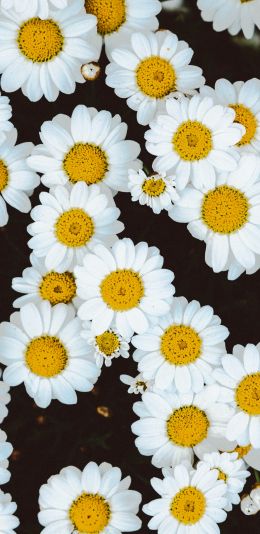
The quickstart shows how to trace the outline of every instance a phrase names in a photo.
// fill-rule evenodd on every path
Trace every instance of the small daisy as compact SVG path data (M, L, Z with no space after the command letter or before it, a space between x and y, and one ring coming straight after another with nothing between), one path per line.
M129 375L124 374L120 375L120 381L124 384L129 386L128 391L129 394L142 394L146 391L152 391L153 389L153 381L149 381L144 379L144 378L141 372L135 377L133 377Z
M52 399L56 399L66 404L73 404L77 402L76 391L86 392L91 390L99 375L100 371L89 351L86 342L80 335L82 326L80 320L76 318L72 307L62 304L51 307L50 302L43 302L37 306L33 303L29 303L22 307L20 311L13 314L8 322L2 323L0 327L1 336L0 341L0 362L7 366L4 372L3 378L11 387L24 383L27 392L34 400L37 405L43 408L48 407Z
M148 247L148 243L142 242L135 245L130 238L116 241L111 250L100 244L94 248L93 253L86 254L83 261L83 266L76 266L75 271L79 297L85 301L79 308L78 313L81 320L93 320L92 327L95 335L103 334L114 322L119 333L125 338L131 338L134 332L141 333L145 332L149 326L149 321L156 317L163 315L169 311L169 299L175 290L171 283L174 278L174 274L170 270L162 269L163 259L156 247Z
M184 297L173 298L170 313L157 320L156 325L152 325L145 334L134 336L130 342L137 348L133 356L138 363L138 369L143 375L146 380L154 380L155 387L161 389L167 389L175 386L177 390L182 393L193 391L198 392L203 388L204 382L210 383L213 368L220 365L221 357L226 353L224 341L228 336L228 329L221 325L221 321L210 306L200 306L199 302L194 300L189 303Z
M12 123L8 120L12 117L12 109L11 107L9 98L6 96L1 96L1 92L0 94L0 143L2 143L6 137L6 132L9 132L13 127Z
M43 527L42 534L53 532L71 534L69 533L118 534L140 530L141 522L137 515L141 499L141 493L128 489L132 480L129 476L123 479L121 471L118 467L113 467L108 463L104 462L99 465L94 462L89 462L82 471L73 466L63 468L58 475L51 476L46 484L41 486L39 494L40 511L38 515L39 522Z
M116 191L128 191L127 180L127 172L128 168L138 169L142 163L136 159L140 152L140 145L134 141L126 140L127 126L121 119L119 115L112 116L110 112L103 110L98 112L95 108L89 108L83 105L77 105L74 110L71 117L61 114L57 115L50 121L46 121L41 125L40 137L43 144L37 146L28 160L28 164L34 169L42 173L42 183L49 188L58 185L74 184L81 180L88 185L95 184L105 184Z
M143 507L144 512L152 517L147 526L152 530L157 530L161 534L203 534L218 534L220 531L217 523L225 521L227 515L224 509L226 502L226 487L223 481L218 479L218 472L215 470L212 471L204 465L198 467L194 470L190 467L183 465L179 465L174 468L172 476L166 475L163 480L156 478L151 479L151 483L155 491L159 494L159 498L150 502Z
M117 220L120 213L111 196L105 194L98 185L87 186L84 182L79 182L72 186L58 186L48 193L44 192L40 193L41 205L34 207L31 212L31 216L35 222L28 226L28 231L33 237L28 241L28 246L33 249L36 256L44 259L47 270L55 269L59 272L63 272L73 267L74 262L80 263L88 250L92 249L96 243L104 242L109 245L113 244L116 239L116 235L124 229L123 223Z
M260 449L253 448L249 442L242 446L237 444L237 441L231 441L225 438L226 437L221 437L216 440L216 449L222 452L235 453L237 454L238 458L243 460L246 464L248 466L260 471Z
M149 124L154 118L157 112L164 110L167 97L177 91L185 93L202 86L205 81L202 75L202 70L198 67L189 65L193 54L192 50L185 41L179 41L176 35L168 30L160 30L155 34L151 32L147 33L134 33L131 37L131 45L126 48L116 48L111 53L113 61L106 68L107 77L106 84L115 89L115 94L122 98L127 98L127 103L130 108L137 112L137 122L143 125Z
M17 509L16 503L12 501L12 498L10 494L6 494L0 490L0 530L1 534L15 534L14 529L18 527L20 523L18 518L14 514Z
M0 423L2 423L5 418L6 418L8 414L8 410L7 405L10 402L11 398L9 392L10 388L9 387L6 383L1 380L0 381ZM2 371L0 368L0 378L2 375Z
M81 64L98 59L99 53L96 30L96 18L85 13L83 0L72 0L68 6L63 9L50 10L43 18L41 11L43 3L41 0L35 10L31 11L31 1L29 2L27 11L19 13L12 9L1 14L0 31L0 42L1 88L7 92L13 92L20 88L24 94L32 101L38 101L44 95L48 101L55 101L60 91L67 94L75 92L75 82L84 83L84 79L80 71Z
M38 9L38 16L41 18L45 18L48 16L50 8L54 8L61 9L66 7L68 3L68 0L0 0L1 7L6 10L13 9L18 13L24 12L26 11L30 13L37 12Z
M112 360L121 356L124 358L129 358L129 340L125 340L113 326L99 335L95 336L91 328L91 323L92 322L88 321L83 322L81 336L85 339L92 350L94 359L100 369L104 363L106 367L110 367L112 364Z
M7 436L5 432L1 430L0 431L0 484L4 484L8 482L9 482L11 475L8 469L9 464L8 460L7 460L12 453L13 449L11 443L7 442ZM1 533L1 528L0 531Z
M159 214L164 209L168 210L179 197L175 189L175 184L173 176L167 176L166 173L154 174L147 176L143 170L136 171L131 168L128 172L128 186L132 197L132 201L139 201L140 204L149 206L155 214Z
M223 0L202 0L197 0L198 7L201 11L202 19L208 22L213 22L213 27L215 31L220 32L226 30L232 35L237 35L241 29L244 35L247 39L251 39L254 36L255 26L260 30L260 0L226 0L224 3Z
M142 396L142 402L134 405L133 409L141 419L132 424L132 432L138 435L135 442L140 453L146 456L152 456L152 464L157 467L163 467L174 466L185 460L192 462L194 454L201 459L204 453L216 450L214 437L223 436L225 431L227 422L233 413L233 409L228 404L221 401L221 388L216 385L204 386L202 391L195 395L191 392L184 394L176 394L173 389L170 393L161 391L151 392L145 392Z
M235 111L230 108L214 104L211 98L195 95L191 99L185 98L181 100L169 99L165 102L167 115L158 115L154 122L150 124L150 129L145 134L147 151L157 156L154 162L154 168L160 172L174 171L176 175L176 188L182 190L190 181L196 187L207 186L216 180L216 173L220 171L233 171L238 166L235 151L231 149L241 138L245 131L243 126L235 122Z

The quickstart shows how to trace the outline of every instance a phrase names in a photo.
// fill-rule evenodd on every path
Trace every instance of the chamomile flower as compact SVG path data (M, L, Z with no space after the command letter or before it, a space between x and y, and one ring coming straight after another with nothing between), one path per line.
M154 118L157 112L164 110L166 99L173 93L179 91L185 94L191 90L201 87L205 81L202 75L202 70L198 67L189 65L193 54L192 50L185 41L179 41L176 35L168 30L163 30L156 33L133 33L128 48L115 48L111 53L112 61L106 68L107 75L106 84L115 89L115 94L122 98L127 98L127 103L130 108L137 112L137 122L143 125L149 124Z
M10 389L8 385L2 380L0 380L0 423L2 423L5 418L6 418L8 414L8 410L7 405L10 402L11 398L9 392ZM2 370L0 370L0 378L2 375Z
M164 389L176 387L177 391L183 393L192 391L198 392L203 388L204 384L212 381L212 369L220 364L221 358L226 352L224 341L228 336L228 329L221 325L221 321L210 306L201 306L197 300L189 302L183 297L173 298L170 313L158 319L155 325L151 326L145 334L134 336L130 342L138 349L133 353L134 360L138 362L138 369L143 375L146 380L154 380L155 388Z
M226 437L221 437L216 440L216 447L220 452L236 453L238 458L243 460L247 466L249 466L255 469L260 471L260 449L254 448L249 442L242 446L237 444L237 441L231 441L225 438Z
M104 242L110 245L116 240L116 234L121 232L124 228L124 224L117 220L120 213L111 196L105 194L98 185L87 186L84 182L79 182L72 186L58 186L48 193L44 192L40 194L41 205L34 207L30 214L35 222L28 226L28 232L33 236L28 243L29 247L33 249L36 256L45 259L46 269L63 272L73 267L74 263L80 263L88 250L93 248L96 243Z
M132 197L132 201L137 201L142 205L146 205L150 207L156 215L158 214L164 209L168 210L179 196L175 189L174 176L167 176L166 173L157 174L157 173L147 176L145 172L141 169L137 171L130 169L128 172L128 186Z
M11 443L7 442L7 436L5 432L1 430L0 431L0 484L4 484L10 481L10 476L11 476L9 471L8 468L9 463L7 459L8 459L11 454L13 450Z
M138 436L135 443L140 453L146 456L152 456L152 464L157 467L165 467L174 466L186 460L192 462L194 453L200 458L207 452L216 450L214 438L224 434L227 422L233 413L232 407L221 401L221 388L214 384L205 387L194 396L192 392L184 394L178 394L173 391L167 392L162 391L146 392L142 395L142 402L134 404L133 409L141 419L132 424L132 432Z
M128 489L132 480L129 476L123 479L121 471L118 467L113 467L108 463L104 462L99 465L94 462L89 462L81 472L77 467L71 466L62 469L59 474L50 477L47 483L41 486L39 494L40 511L38 515L39 522L43 527L42 534L52 532L66 533L79 533L91 532L97 534L107 534L137 531L141 526L141 522L137 515L141 499L141 493Z
M87 253L83 260L83 266L75 266L75 273L77 281L78 295L85 302L79 307L78 314L82 320L92 320L92 327L95 335L103 334L114 323L119 334L126 338L131 338L134 332L142 333L148 329L149 321L168 312L169 308L169 299L174 292L174 288L171 284L175 274L166 269L162 269L163 259L156 247L148 247L147 243L141 242L136 245L129 239L125 238L116 242L110 250L103 245L98 245L94 248L93 253Z
M37 307L34 303L29 303L23 306L20 311L13 314L8 322L0 323L0 362L7 366L4 372L3 377L7 384L14 386L24 383L27 392L39 407L45 408L49 405L52 399L57 399L66 404L73 404L77 402L76 390L86 392L91 390L99 375L100 371L93 358L87 349L87 345L84 339L80 337L81 327L81 322L75 315L73 308L64 304L58 304L52 307L49 302L42 302Z
M85 13L83 0L72 0L68 6L63 9L50 10L48 14L42 18L41 12L43 4L42 0L38 4L37 9L31 10L31 2L28 2L28 9L19 13L12 9L1 14L0 30L1 42L0 58L1 86L4 91L11 92L21 88L23 93L32 101L37 101L44 95L48 101L55 101L60 91L67 94L75 92L75 82L84 83L84 79L80 71L81 64L98 59L99 52L96 29L96 18Z
M14 534L14 529L18 527L20 523L18 518L14 514L17 509L16 503L12 501L11 495L5 493L0 490L0 532L3 534Z
M260 29L260 0L228 0L224 2L221 0L201 0L197 0L198 7L201 11L202 19L208 22L213 22L213 27L215 31L220 32L226 30L232 35L237 35L241 29L244 35L247 39L251 39L254 36L255 26Z
M144 378L141 372L135 377L133 377L129 375L124 374L120 375L120 381L124 384L129 386L128 391L129 394L142 394L146 391L152 391L153 387L153 381L149 381L144 379Z
M83 322L81 335L87 342L93 353L93 356L98 366L101 368L104 362L105 367L110 367L114 358L118 358L121 355L124 359L129 357L129 340L125 340L119 333L116 328L111 327L107 330L100 334L95 336L91 328L91 322L87 321Z
M38 15L40 18L44 18L48 16L50 8L54 8L61 9L66 7L68 3L68 0L0 0L1 7L7 10L12 9L19 13L27 11L27 12L32 13L38 10Z
M216 173L220 171L232 171L236 169L237 165L236 155L232 148L242 137L246 129L241 125L235 122L235 111L230 108L214 104L213 99L196 95L190 99L184 98L180 101L171 98L166 101L166 114L157 116L154 122L150 124L150 129L145 134L147 151L157 156L154 162L154 168L159 172L174 171L177 189L183 189L190 181L195 187L208 186L216 179Z
M8 120L12 117L12 109L11 107L9 98L6 96L2 96L0 92L0 142L1 144L4 140L6 136L6 132L10 131L13 127L12 123Z

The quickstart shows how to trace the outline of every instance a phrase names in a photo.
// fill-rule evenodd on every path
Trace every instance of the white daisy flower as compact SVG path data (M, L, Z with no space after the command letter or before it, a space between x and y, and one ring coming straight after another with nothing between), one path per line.
M227 423L234 411L232 407L221 401L221 388L216 384L202 388L204 389L195 395L191 392L184 394L178 394L173 391L169 392L158 391L154 392L145 392L142 396L142 402L134 404L133 409L140 419L132 424L132 432L138 436L135 443L140 453L146 456L152 456L152 464L157 467L175 466L185 460L192 462L194 454L201 459L204 453L216 450L214 438L224 434Z
M42 302L37 306L32 303L25 304L19 312L12 314L9 322L1 323L0 330L1 335L0 342L0 362L7 366L3 375L4 380L11 386L15 386L24 383L27 392L39 407L45 408L49 405L52 399L57 399L66 404L73 404L77 402L76 390L86 392L91 390L99 375L100 371L88 349L86 342L80 335L82 326L80 320L76 318L73 308L64 304L58 304L52 307L49 302Z
M140 169L141 162L136 159L140 152L140 145L134 141L126 140L127 126L121 119L119 115L112 116L110 112L103 110L98 112L95 108L89 108L83 105L77 105L74 110L71 117L61 114L57 115L50 121L46 121L42 124L40 135L43 144L36 147L28 161L29 165L43 174L42 181L45 186L50 187L57 185L75 184L79 181L84 181L87 185L96 184L105 184L116 191L128 191L127 180L127 168Z
M42 0L38 4L37 9L31 10L31 2L28 2L28 10L20 13L13 10L6 11L1 15L0 30L0 58L1 86L4 91L11 92L21 88L23 93L32 101L37 101L44 95L48 101L55 101L60 91L67 94L75 92L75 83L85 83L80 70L81 64L98 59L99 53L96 30L96 18L85 13L83 0L72 0L68 6L63 9L50 10L49 14L41 19Z
M177 36L168 30L160 30L155 34L151 32L147 33L133 33L128 48L116 48L111 53L112 61L106 68L107 77L106 84L115 89L115 94L122 98L127 98L127 103L129 107L137 112L137 122L143 125L149 124L154 118L156 113L164 110L167 97L178 90L184 93L202 86L205 81L202 75L202 70L198 67L189 65L193 54L192 50L185 41L179 41Z
M14 514L17 509L16 503L12 501L12 498L10 494L6 494L0 490L0 532L3 534L15 534L14 529L18 527L20 523L18 518Z
M237 441L231 441L225 438L226 437L221 437L216 440L216 447L220 452L236 453L239 459L242 459L246 464L248 466L260 471L260 449L254 448L249 442L245 445L242 446L237 444ZM224 393L226 394L226 390Z
M6 418L8 414L8 410L7 405L10 402L11 398L9 393L10 389L8 385L2 380L0 380L0 423L2 423L5 418ZM0 378L2 375L2 371L0 368Z
M138 362L138 369L143 375L146 380L154 380L155 387L163 390L174 387L181 393L187 393L191 391L198 392L203 388L204 384L212 381L212 369L220 364L221 358L226 352L224 340L228 337L229 333L228 329L222 325L219 317L215 315L211 306L200 306L199 302L195 300L189 302L183 297L173 298L170 313L158 319L155 325L151 326L145 334L134 336L130 342L138 349L133 353L134 360Z
M75 266L75 272L79 297L86 301L79 307L78 314L82 320L93 320L92 327L95 335L101 334L105 331L114 323L120 335L126 338L131 338L134 332L141 333L145 332L149 326L149 321L156 317L163 315L169 311L169 299L175 290L171 283L175 275L167 269L162 269L163 259L156 247L148 247L148 243L142 242L135 245L130 238L116 241L111 250L101 244L94 248L93 253L87 253L83 260L83 266Z
M221 531L216 524L225 521L227 515L223 508L226 503L226 487L222 480L218 480L218 472L215 470L211 470L205 466L199 466L194 470L190 467L183 465L179 465L174 468L172 476L166 475L163 480L156 478L151 479L151 484L160 497L150 502L143 507L144 512L152 517L147 526L152 530L157 530L161 534L183 534L200 534L204 533L217 534Z
M0 429L0 483L1 485L6 483L9 482L11 475L8 469L9 464L8 460L7 460L12 453L13 449L11 443L7 442L7 436L5 432ZM1 523L0 521L0 525L1 527ZM1 528L0 531L1 533Z
M118 467L113 467L108 463L104 462L99 465L94 462L89 462L82 471L73 466L63 468L58 475L51 476L46 484L41 486L39 496L40 511L38 515L39 522L43 527L42 534L56 532L70 534L70 533L117 534L139 530L141 526L141 522L137 515L141 499L141 493L128 489L132 480L129 476L123 479L121 471Z
M137 171L130 169L128 172L128 186L132 197L132 201L137 201L142 205L146 205L150 207L156 215L158 214L164 209L168 210L179 197L175 189L175 182L173 176L167 176L166 173L157 174L157 173L147 176L145 172L141 169Z
M121 356L124 358L129 358L129 339L125 340L119 333L116 328L112 326L107 330L100 334L95 336L92 330L90 321L84 321L82 325L82 330L81 335L87 342L92 351L95 360L99 368L101 368L103 364L107 367L110 367L112 364L112 360Z
M28 246L33 249L36 256L45 259L46 268L50 270L54 269L59 272L63 272L73 267L75 263L80 263L88 250L92 249L95 244L103 242L109 245L113 244L116 239L116 235L124 229L123 223L117 220L120 214L120 210L116 206L111 196L105 194L98 185L87 186L84 182L79 182L72 186L58 186L48 193L44 192L40 193L41 204L33 208L31 216L35 222L28 226L28 231L33 237L28 241Z
M232 35L237 35L241 29L244 35L247 39L251 39L254 36L255 26L260 30L260 0L226 0L225 2L222 0L201 0L197 0L198 7L201 11L202 19L208 22L213 22L213 27L215 31L220 32L226 30Z
M190 181L196 187L208 186L216 180L216 173L222 171L234 171L237 166L236 153L232 148L241 138L245 131L243 126L235 122L235 111L230 108L214 104L213 99L196 95L189 99L184 97L181 101L169 98L166 102L166 114L157 116L154 122L150 124L150 129L145 134L147 151L157 156L154 162L154 168L159 172L175 171L176 177L176 188L182 190Z
M152 391L153 389L153 381L149 381L145 379L144 378L141 372L135 377L133 377L129 375L124 374L120 375L120 381L124 384L129 386L128 390L127 390L129 394L142 394L146 391Z
M2 96L0 91L0 143L2 143L6 137L6 132L12 130L13 126L13 125L9 120L12 116L12 107L11 107L9 98L6 96Z
M68 3L68 0L0 0L0 4L2 8L7 10L12 9L19 13L26 11L30 13L38 10L38 16L41 18L45 18L48 16L50 7L52 10L53 8L62 9L66 7Z

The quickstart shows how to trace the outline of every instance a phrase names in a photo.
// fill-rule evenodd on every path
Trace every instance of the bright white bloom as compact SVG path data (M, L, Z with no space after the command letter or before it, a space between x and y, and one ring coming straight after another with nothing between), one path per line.
M61 9L66 7L69 0L0 0L1 7L7 10L12 9L19 13L26 11L26 12L31 13L37 12L40 18L45 18L48 16L50 7L52 9L54 8Z
M182 190L190 181L195 187L210 186L216 179L216 174L221 171L234 171L237 166L236 154L232 147L240 140L245 131L243 126L235 122L235 111L230 108L214 104L211 98L195 95L191 99L185 98L179 101L172 98L166 101L166 114L158 115L150 125L150 129L145 134L147 151L157 156L154 162L154 168L159 172L174 172L176 176L176 188Z
M256 255L260 253L260 199L259 195L260 179L260 173L259 158L251 154L242 156L239 160L237 169L233 172L220 174L209 186L196 189L189 185L183 192L180 198L169 212L170 217L176 222L188 223L188 229L194 237L206 243L205 262L216 272L229 270L228 277L232 279L239 275L244 269L254 269L256 262Z
M193 391L198 392L203 388L204 384L212 381L212 369L220 364L221 358L226 352L224 340L228 337L228 329L221 325L221 321L210 306L200 306L199 302L194 300L189 303L184 297L173 298L170 313L158 319L155 325L151 326L145 334L134 336L130 342L138 349L133 353L134 360L138 362L138 369L143 375L146 380L154 380L155 387L164 390L175 386L178 391L182 393Z
M12 123L8 120L12 117L12 109L11 107L9 98L6 96L1 96L1 92L0 94L0 143L2 143L6 136L6 132L10 131L13 127Z
M87 251L92 249L95 244L105 242L109 247L116 239L116 235L124 229L123 223L117 220L121 211L116 207L111 195L107 195L98 185L87 186L84 182L79 182L72 186L58 186L48 193L42 192L40 196L41 205L35 206L31 212L31 216L35 222L28 226L28 232L33 236L28 243L29 247L33 249L36 256L45 259L46 268L50 270L54 269L61 272L73 267L75 263L81 263Z
M15 534L14 529L18 527L20 523L18 519L14 514L17 509L16 503L12 501L12 498L10 494L6 494L0 490L0 532L4 534Z
M7 436L5 432L1 430L0 431L0 483L1 485L6 483L9 482L11 475L8 469L9 464L8 460L7 460L12 453L13 449L11 443L7 442ZM0 525L1 527L1 523L0 521ZM0 532L2 532L1 530L0 528Z
M173 176L167 176L166 173L154 174L147 176L143 170L136 171L131 168L128 172L128 186L132 197L132 201L137 201L142 205L146 205L150 207L156 215L158 214L164 209L168 210L179 197L175 189L175 182Z
M129 394L142 394L146 391L152 391L153 387L153 382L151 381L145 380L142 374L142 372L135 377L132 377L129 375L124 374L120 375L120 381L125 384L129 386L128 391Z
M161 30L156 33L134 33L127 48L116 48L111 53L113 61L106 68L107 77L106 84L115 89L115 94L122 98L127 98L127 103L129 107L137 112L137 122L143 125L147 125L154 119L156 112L164 111L167 98L177 91L188 94L190 90L201 87L205 81L202 75L202 70L198 67L189 65L193 54L192 50L185 41L179 41L177 36L168 30Z
M139 169L141 162L136 159L140 152L140 145L134 141L126 140L127 126L121 119L119 115L112 116L109 111L98 111L94 108L89 108L83 105L77 105L74 110L71 117L61 114L57 115L50 121L45 121L42 125L40 132L40 137L43 144L36 147L28 161L29 165L43 174L42 183L49 188L58 185L74 184L81 180L88 185L95 184L105 184L116 191L128 191L127 181L128 177L128 168Z
M46 484L41 485L39 499L40 510L38 517L40 523L43 527L42 534L53 532L68 534L74 533L117 534L139 530L141 522L137 515L141 499L141 493L128 489L132 480L129 476L123 479L121 471L118 467L112 467L111 464L105 462L98 465L94 462L89 462L82 472L74 466L63 468L58 475L51 476Z
M0 58L1 86L4 91L11 92L21 88L23 93L32 101L37 101L44 95L48 101L55 101L60 91L67 94L75 92L75 82L81 83L85 82L80 70L81 64L98 59L99 52L97 40L96 25L96 18L85 13L83 0L72 0L68 6L63 9L50 10L48 15L41 18L42 0L39 1L37 9L31 10L31 1L29 1L27 10L19 13L12 9L1 14L0 29Z
M99 335L95 336L92 330L90 321L85 321L82 325L82 329L81 336L86 340L89 347L98 366L98 367L102 368L103 362L106 367L110 367L112 364L112 360L121 356L124 358L129 358L129 339L125 340L119 333L115 327L111 326L110 328Z
M210 0L197 0L198 7L201 11L202 19L208 22L213 22L213 29L218 32L226 30L232 35L237 35L240 31L242 29L244 35L247 39L251 39L253 37L255 26L260 29L260 0Z
M260 507L254 500L251 496L251 494L249 495L244 495L246 496L242 497L240 507L241 507L241 511L246 515L254 515L259 512L260 508Z
M11 398L9 392L10 388L9 387L6 383L1 380L0 381L0 422L1 424L6 417L7 417L8 413L8 409L6 405L10 402ZM0 370L0 378L2 375L2 370Z
M62 304L51 307L50 303L45 301L37 306L33 303L29 303L22 307L20 311L13 314L8 322L0 323L0 362L7 366L3 375L4 380L11 386L15 386L24 383L27 392L34 400L37 405L43 408L47 407L54 398L66 404L73 404L77 402L76 390L86 392L91 390L99 375L100 371L92 356L87 350L86 341L80 337L82 326L72 307Z
M75 272L79 297L85 301L79 308L78 313L81 320L93 320L92 327L95 335L101 334L105 331L114 323L119 333L126 338L131 338L134 332L143 333L148 329L150 320L165 314L169 311L169 299L175 290L171 283L174 278L174 274L170 270L162 269L163 263L163 258L156 247L148 247L147 242L140 242L135 246L131 239L125 238L116 242L110 250L101 244L94 248L93 253L86 254L83 261L83 266L75 266Z
M222 402L221 395L221 388L216 385L205 386L202 391L194 396L192 392L180 395L176 393L159 391L153 392L145 392L142 396L142 402L135 403L133 409L141 419L132 424L132 432L138 435L135 442L140 453L146 456L152 456L152 464L157 467L175 466L185 460L192 462L195 453L198 458L202 458L204 453L216 450L215 438L224 434L227 423L233 413L233 409L226 403Z

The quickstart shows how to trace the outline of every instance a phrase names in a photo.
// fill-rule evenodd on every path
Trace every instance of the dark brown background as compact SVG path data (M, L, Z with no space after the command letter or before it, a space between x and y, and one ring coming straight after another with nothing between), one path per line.
M151 466L150 459L140 455L135 447L130 425L136 419L131 408L134 397L127 394L125 386L118 379L120 373L135 374L134 361L118 359L109 370L105 368L94 392L90 394L78 394L78 405L69 407L54 401L46 411L37 408L21 386L13 389L9 415L3 426L14 446L15 451L10 462L12 476L10 484L3 486L3 491L10 491L17 504L21 525L16 531L21 534L35 534L42 531L37 521L39 487L53 474L58 473L63 466L72 465L82 468L90 460L101 462L105 460L121 467L124 475L131 474L133 481L132 486L143 494L143 503L157 497L150 487L149 479L153 476L160 476L160 471ZM164 213L159 216L154 215L150 209L131 202L130 194L120 194L116 198L126 230L123 234L137 242L145 239L149 244L158 246L165 259L165 266L175 272L176 294L199 300L202 305L211 304L230 330L227 346L230 352L234 344L258 343L259 339L259 307L260 271L252 276L242 276L237 282L228 282L224 273L216 275L204 264L204 244L192 238L184 225L174 223ZM186 0L187 12L160 15L160 26L176 32L179 38L187 40L195 51L193 63L202 66L208 84L213 84L219 77L225 77L232 81L260 77L260 50L241 39L232 39L227 32L218 34L213 31L211 24L202 22L195 0ZM104 85L104 72L98 81L78 86L74 95L60 95L57 101L51 104L44 100L34 104L25 98L20 91L9 95L13 108L13 122L19 133L18 142L28 141L39 142L38 132L43 121L50 119L56 114L62 112L70 115L75 105L81 103L111 110L112 114L119 113L129 126L128 138L138 140L142 147L142 157L148 167L151 163L151 157L145 152L143 139L144 129L137 124L135 114L126 106L125 101L117 98L111 90ZM7 321L12 310L12 302L17 295L10 289L12 277L19 276L29 262L28 237L25 226L31 221L29 217L9 208L10 218L8 225L0 231L0 270L1 282L0 319ZM220 528L222 533L235 533L248 531L252 534L259 532L259 516L246 518L237 506ZM97 413L97 406L107 406L111 412L111 417L105 418ZM147 532L147 516L143 516L142 533ZM38 203L38 190L33 197L34 205Z

